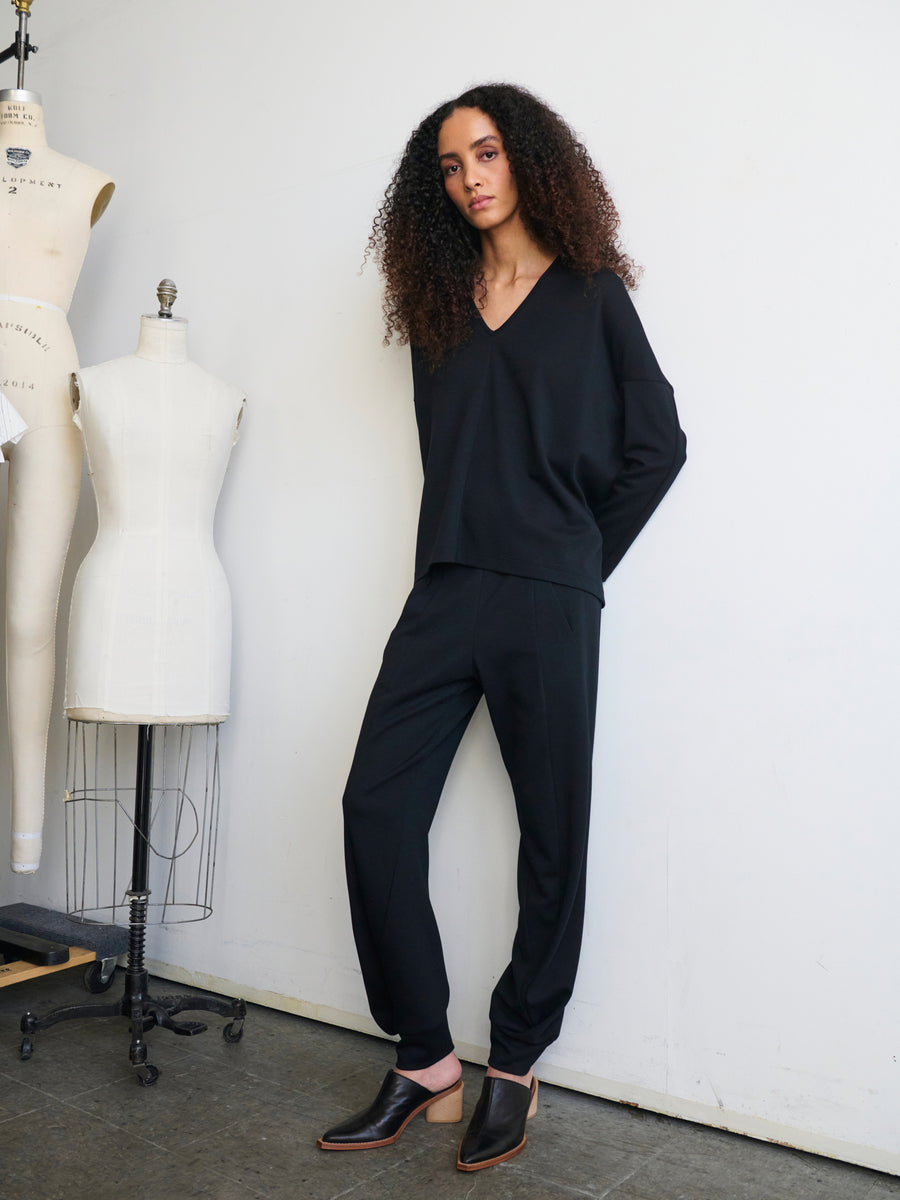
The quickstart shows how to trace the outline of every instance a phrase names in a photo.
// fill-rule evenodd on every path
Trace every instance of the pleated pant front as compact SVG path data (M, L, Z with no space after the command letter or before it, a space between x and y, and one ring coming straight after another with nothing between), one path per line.
M353 928L371 1012L384 1032L399 1035L397 1066L410 1071L431 1065L454 1049L447 1019L449 988L440 937L428 893L428 835L451 761L480 697L484 695L514 793L520 832L517 872L519 915L510 961L491 994L491 1066L506 1072L523 1075L558 1034L576 974L582 934L601 606L597 597L580 589L453 564L438 564L416 583L385 649L384 660L367 707L344 798L346 861ZM473 854L479 853L478 829L471 830Z

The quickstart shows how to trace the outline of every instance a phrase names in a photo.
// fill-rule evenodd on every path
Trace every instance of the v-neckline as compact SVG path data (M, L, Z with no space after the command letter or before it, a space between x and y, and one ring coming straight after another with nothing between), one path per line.
M477 304L473 300L473 307L481 325L485 332L491 336L497 335L508 326L528 303L530 299L539 288L542 283L559 261L558 255L547 266L534 282L531 288L522 298L518 304L508 315L501 324L494 328L490 327L485 320Z

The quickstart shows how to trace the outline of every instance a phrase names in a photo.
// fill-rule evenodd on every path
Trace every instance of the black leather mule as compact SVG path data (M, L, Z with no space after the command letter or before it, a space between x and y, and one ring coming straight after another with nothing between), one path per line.
M322 1150L354 1150L375 1148L394 1144L411 1119L425 1109L427 1121L434 1123L454 1123L460 1121L462 1114L463 1083L461 1078L451 1087L436 1093L391 1070L387 1074L378 1095L369 1107L326 1132L316 1143Z
M527 1119L536 1114L538 1082L533 1078L530 1087L510 1080L486 1076L481 1094L458 1151L457 1168L463 1171L480 1170L512 1158L524 1149L526 1142L525 1128Z

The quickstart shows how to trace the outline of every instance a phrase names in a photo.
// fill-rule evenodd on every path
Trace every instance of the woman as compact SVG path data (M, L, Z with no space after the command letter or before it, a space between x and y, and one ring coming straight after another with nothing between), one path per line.
M627 295L636 271L617 243L618 216L600 175L566 123L529 92L509 84L476 87L437 109L412 135L376 220L371 242L386 278L386 333L411 342L416 409L424 471L414 587L388 645L364 720L344 799L347 870L354 932L372 1015L386 1032L399 1035L397 1061L372 1106L319 1138L322 1149L359 1149L391 1144L418 1111L439 1122L461 1119L462 1083L446 1016L449 991L439 936L428 896L428 833L451 760L479 698L484 694L514 791L521 836L518 863L519 920L510 961L491 1000L491 1052L482 1094L460 1147L457 1166L470 1172L506 1160L524 1148L526 1118L535 1112L537 1087L531 1066L558 1034L575 979L582 929L602 585L651 514L686 459L673 399Z

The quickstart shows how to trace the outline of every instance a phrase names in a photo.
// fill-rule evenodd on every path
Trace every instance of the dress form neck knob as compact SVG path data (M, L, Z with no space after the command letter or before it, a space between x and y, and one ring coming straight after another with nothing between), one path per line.
M170 279L167 278L160 281L157 290L157 296L159 301L160 307L158 315L161 318L172 318L172 306L177 296L177 289L175 283Z

